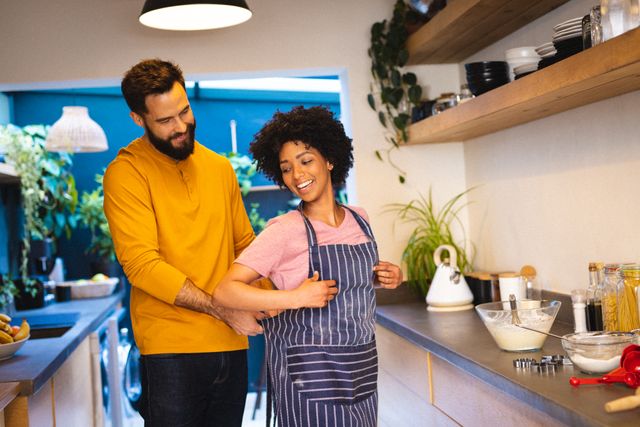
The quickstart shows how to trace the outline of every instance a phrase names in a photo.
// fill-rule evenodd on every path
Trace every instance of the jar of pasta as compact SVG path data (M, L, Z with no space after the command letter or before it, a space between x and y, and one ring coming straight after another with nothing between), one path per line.
M638 294L640 291L640 264L626 264L622 266L622 286L620 286L620 297L618 307L618 320L620 327L620 331L628 332L635 329L640 328L640 324L638 308Z
M603 291L602 304L604 331L621 331L618 316L618 309L619 301L622 296L622 290L621 264L605 264L603 271Z

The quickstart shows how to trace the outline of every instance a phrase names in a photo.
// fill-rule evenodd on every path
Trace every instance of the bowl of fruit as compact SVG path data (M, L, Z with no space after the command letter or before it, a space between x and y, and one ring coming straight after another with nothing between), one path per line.
M23 319L20 326L14 325L11 324L12 320L8 315L0 313L0 361L11 358L24 344L30 338L30 327L27 321Z

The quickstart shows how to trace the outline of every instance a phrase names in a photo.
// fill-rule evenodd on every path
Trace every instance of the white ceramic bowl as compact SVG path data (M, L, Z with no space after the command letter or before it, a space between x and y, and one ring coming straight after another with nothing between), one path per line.
M71 298L76 299L93 298L104 297L112 294L119 281L119 278L110 278L100 281L84 280L70 281L58 283L59 286L69 286L71 290Z
M28 336L22 340L15 342L4 344L0 344L0 360L5 360L11 358L24 344L28 340L30 336Z

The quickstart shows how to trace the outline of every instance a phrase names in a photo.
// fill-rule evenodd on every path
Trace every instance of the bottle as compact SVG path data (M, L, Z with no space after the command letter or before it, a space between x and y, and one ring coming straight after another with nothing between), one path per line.
M621 279L621 273L620 264L606 264L603 270L604 274L603 281L603 295L602 299L603 321L605 331L621 331L618 317L618 311L619 297L618 293L619 289L619 283Z
M602 306L602 289L598 279L599 275L597 263L589 263L589 285L587 289L587 327L588 331L603 331Z
M587 332L586 315L586 291L583 289L576 289L571 291L571 296L573 308L574 324L574 332L576 333Z

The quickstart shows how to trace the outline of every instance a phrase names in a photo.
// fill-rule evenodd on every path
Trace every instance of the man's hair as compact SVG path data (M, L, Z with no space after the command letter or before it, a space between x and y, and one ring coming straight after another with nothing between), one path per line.
M297 106L287 113L276 112L273 117L254 137L249 149L257 163L257 168L277 184L284 187L279 158L280 150L285 143L292 141L299 141L308 146L317 149L327 161L334 165L331 174L332 184L336 186L344 183L353 164L353 160L351 139L346 136L342 123L336 119L331 111L323 107L309 107Z
M131 111L141 115L148 112L145 102L146 97L149 95L161 94L170 91L176 82L180 83L184 89L185 83L182 71L179 66L171 62L158 59L146 59L133 66L131 69L126 72L121 83L121 89L124 97Z

